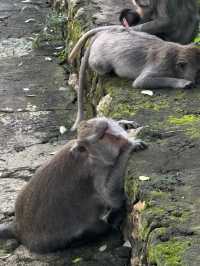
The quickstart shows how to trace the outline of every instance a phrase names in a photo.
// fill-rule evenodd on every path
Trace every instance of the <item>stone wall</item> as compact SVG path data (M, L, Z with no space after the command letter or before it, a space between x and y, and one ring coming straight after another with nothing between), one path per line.
M149 145L149 150L134 155L130 162L126 177L126 190L132 203L132 211L128 218L134 222L134 226L130 228L129 234L133 237L132 265L184 266L182 265L193 266L200 265L200 212L199 208L200 200L200 166L199 162L200 154L200 88L194 88L190 90L178 90L164 89L153 90L153 96L141 94L140 90L131 88L131 81L110 77L97 82L96 90L101 94L103 90L105 97L99 97L100 101L98 108L98 113L118 119L132 119L145 126L141 136ZM68 0L68 44L71 48L83 32L95 26L118 23L118 16L121 9L125 7L130 7L132 1L108 0L91 0L73 1Z

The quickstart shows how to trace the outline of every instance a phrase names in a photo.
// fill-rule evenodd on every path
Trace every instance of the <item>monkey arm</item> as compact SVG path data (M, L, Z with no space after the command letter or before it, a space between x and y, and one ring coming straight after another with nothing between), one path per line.
M134 140L130 139L125 149L121 152L116 161L107 179L107 182L104 190L103 193L104 200L109 207L116 210L123 206L126 198L124 192L124 178L125 172L127 165L131 152L145 149L147 146L143 141L139 140Z
M154 35L165 32L170 26L171 23L169 18L158 18L158 19L135 26L133 28L134 31L138 31L145 32L151 34L156 34Z
M141 88L146 89L165 88L169 87L177 89L178 88L184 88L182 89L190 88L193 84L192 82L184 79L171 78L167 77L163 77L147 76L141 76L141 75L132 83L133 87Z
M103 192L103 200L105 201L106 205L110 207L112 209L119 209L123 204L125 200L124 189L124 178L125 172L130 155L132 151L132 147L131 145L119 155L116 162L112 168L112 170L109 174L106 185Z

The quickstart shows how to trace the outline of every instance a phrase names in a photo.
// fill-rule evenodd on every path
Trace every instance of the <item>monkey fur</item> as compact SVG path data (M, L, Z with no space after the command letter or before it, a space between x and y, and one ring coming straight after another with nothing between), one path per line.
M71 130L75 130L79 122L84 119L83 110L83 92L85 85L86 68L88 66L99 75L104 75L113 72L118 76L122 78L127 78L134 81L133 83L133 87L145 89L166 88L166 87L177 88L189 88L196 83L200 69L200 49L194 45L183 45L164 41L156 36L141 32L128 31L120 26L117 28L109 28L109 30L104 30L104 26L99 28L99 33L97 34L98 28L92 30L86 33L80 40L72 51L72 57L77 53L76 48L82 46L86 41L87 37L91 36L91 34L96 33L88 47L82 59L79 76L78 103L78 111L76 121Z
M32 251L39 253L45 253L54 251L79 244L85 239L96 238L97 236L106 232L113 226L119 226L126 210L126 198L124 190L124 175L128 160L132 152L146 148L146 144L140 140L130 138L125 130L114 120L103 118L95 118L81 123L78 130L78 138L68 142L53 158L38 169L35 174L19 194L16 201L15 210L15 219L12 223L0 225L0 239L15 238Z

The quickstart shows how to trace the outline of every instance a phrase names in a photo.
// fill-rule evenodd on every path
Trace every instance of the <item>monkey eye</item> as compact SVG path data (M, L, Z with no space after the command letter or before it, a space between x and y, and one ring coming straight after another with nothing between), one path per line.
M79 145L81 146L77 146L79 147L77 148L80 153L86 152L86 149L83 145Z
M184 70L186 68L187 64L187 62L179 62L177 65L179 69Z

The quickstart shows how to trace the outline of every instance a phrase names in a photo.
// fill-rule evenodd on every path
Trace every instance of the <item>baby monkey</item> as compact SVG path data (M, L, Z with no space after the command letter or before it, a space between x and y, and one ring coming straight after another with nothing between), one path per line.
M48 162L38 169L27 185L24 187L17 198L15 208L15 219L12 223L0 225L0 239L15 238L27 247L32 251L40 253L51 252L81 243L85 240L92 238L96 239L97 236L107 232L112 227L118 227L120 224L126 211L126 198L124 190L124 176L128 160L132 152L145 149L146 145L143 141L132 138L130 138L128 134L119 124L125 125L126 121L117 122L113 120L105 118L95 118L87 121L82 121L78 129L78 135L77 139L71 140Z
M120 23L126 28L128 28L132 26L136 26L140 21L140 17L139 13L138 13L135 11L131 9L123 9L120 14L119 19Z

